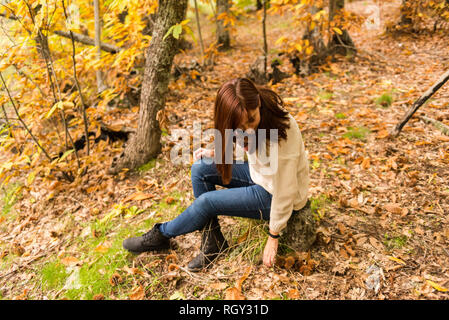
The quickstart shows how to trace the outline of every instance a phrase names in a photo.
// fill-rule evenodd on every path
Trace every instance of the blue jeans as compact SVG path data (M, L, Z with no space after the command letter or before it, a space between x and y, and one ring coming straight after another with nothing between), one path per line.
M220 175L216 168L215 164L210 157L206 163L202 158L198 160L191 166L191 178L193 189L195 199L192 204L177 217L171 221L161 224L159 229L164 236L171 238L198 230L202 229L210 219L220 215L269 220L270 214L272 195L261 186L254 183L250 176L248 162L237 164L235 160L232 169L232 178L229 184L224 185ZM226 189L216 190L216 184L228 188Z

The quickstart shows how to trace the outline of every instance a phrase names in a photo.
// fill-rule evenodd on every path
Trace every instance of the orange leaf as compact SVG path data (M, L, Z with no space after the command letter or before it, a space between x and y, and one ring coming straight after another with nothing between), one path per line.
M129 196L123 200L123 203L125 203L129 201L139 201L152 198L155 196L154 194L144 193L140 191L137 192Z
M361 166L364 170L368 169L370 166L370 158L365 158L362 163Z
M296 289L292 289L288 291L287 296L291 299L299 299L300 297L299 291Z
M136 287L135 287L128 296L129 296L130 300L143 300L145 296L145 292L144 288L140 285Z
M224 300L246 300L246 298L242 295L240 290L237 288L235 287L231 287L233 288L228 288L225 292L225 296Z
M70 257L66 257L60 260L63 265L68 266L73 266L77 265L80 261L76 258L72 256L68 256Z
M226 283L220 282L216 282L218 283L214 283L208 286L211 288L217 290L224 290L228 285Z
M95 252L104 253L108 252L108 251L110 247L105 243L101 244L99 244L94 250Z

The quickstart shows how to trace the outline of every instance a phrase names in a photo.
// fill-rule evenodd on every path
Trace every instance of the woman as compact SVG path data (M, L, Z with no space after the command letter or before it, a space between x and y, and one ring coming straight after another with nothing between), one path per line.
M273 90L257 85L247 78L237 78L224 83L219 89L215 100L214 119L215 129L221 134L222 142L220 150L215 143L215 151L202 148L195 151L194 156L195 161L191 168L191 177L195 201L175 219L164 223L158 223L148 232L142 236L126 239L123 243L124 248L134 253L138 253L146 251L167 249L171 245L168 239L197 230L203 230L201 242L200 253L187 265L190 271L199 271L209 264L229 246L220 229L217 216L224 215L269 220L269 232L263 255L263 264L271 267L275 261L280 233L286 226L289 218L306 204L309 179L309 171L307 155L299 128L295 120L283 107L283 101ZM268 153L270 149L268 142L272 140L269 129L277 129L276 153L277 171L264 170L270 165L260 159L258 151L246 143L236 145L236 148L243 147L248 161L237 161L243 159L236 159L231 163L225 162L225 150L228 145L225 140L225 129L240 130L247 132L266 129L267 135L265 141L257 135L255 139L262 139L262 143L255 146L266 146ZM224 186L228 189L216 190L216 185ZM220 155L216 156L217 150Z

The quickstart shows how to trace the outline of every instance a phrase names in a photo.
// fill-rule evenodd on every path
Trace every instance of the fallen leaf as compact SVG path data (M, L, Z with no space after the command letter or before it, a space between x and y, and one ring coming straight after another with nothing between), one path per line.
M137 275L135 274L144 275L143 271L137 268L131 268L127 266L124 266L122 269L126 272L131 275Z
M80 263L80 262L76 257L70 256L62 259L60 259L61 263L66 266L74 266Z
M131 201L139 201L149 199L155 197L155 195L154 194L146 193L139 191L133 194L132 194L123 200L123 204L124 203Z
M217 283L210 284L209 287L216 290L224 290L228 285L225 283L221 282L217 282Z
M383 245L376 239L372 237L369 237L369 241L372 246L380 251L384 250L383 249Z
M176 200L172 197L167 197L165 201L167 204L171 204Z
M95 252L104 253L108 252L108 251L110 247L105 243L101 244L99 244L94 250Z
M391 204L386 204L384 207L387 211L395 214L399 214L403 216L404 216L408 213L408 209L406 208L402 208L397 204L393 203Z
M242 289L242 285L243 283L248 277L251 272L252 269L250 265L246 270L244 274L238 281L236 287L240 290Z
M139 285L139 286L134 287L131 292L128 296L129 296L130 300L143 300L145 296L145 291L143 287L144 286Z
M234 287L226 289L225 293L225 297L224 300L246 300L245 296L242 295L240 290L238 288Z
M449 290L449 289L446 288L441 286L438 284L432 281L427 279L426 282L430 285L435 289L438 291L443 292L448 292Z
M292 289L287 292L287 296L291 299L298 299L300 298L300 294L298 290L296 289Z
M389 259L398 263L403 264L401 265L406 265L406 263L402 260L398 258L396 258L392 256L388 256L388 260Z
M103 294L98 294L93 296L93 300L104 300L105 298Z
M362 163L361 165L362 169L366 170L367 169L370 167L370 158L365 158Z

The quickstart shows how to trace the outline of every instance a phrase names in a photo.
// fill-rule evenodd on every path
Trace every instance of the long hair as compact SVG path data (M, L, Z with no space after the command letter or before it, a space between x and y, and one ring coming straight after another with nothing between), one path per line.
M288 112L284 108L284 103L280 96L270 89L256 84L248 78L236 78L223 83L219 89L215 100L214 117L214 128L220 132L222 140L221 163L216 163L217 170L221 175L224 184L230 183L232 172L232 164L227 164L225 160L225 151L230 147L225 144L230 142L225 137L225 130L228 129L236 130L241 124L243 120L248 114L248 110L255 110L260 104L260 122L257 129L266 129L268 139L270 139L270 129L278 129L278 142L287 137L286 131L289 127ZM256 138L260 135L256 134Z

